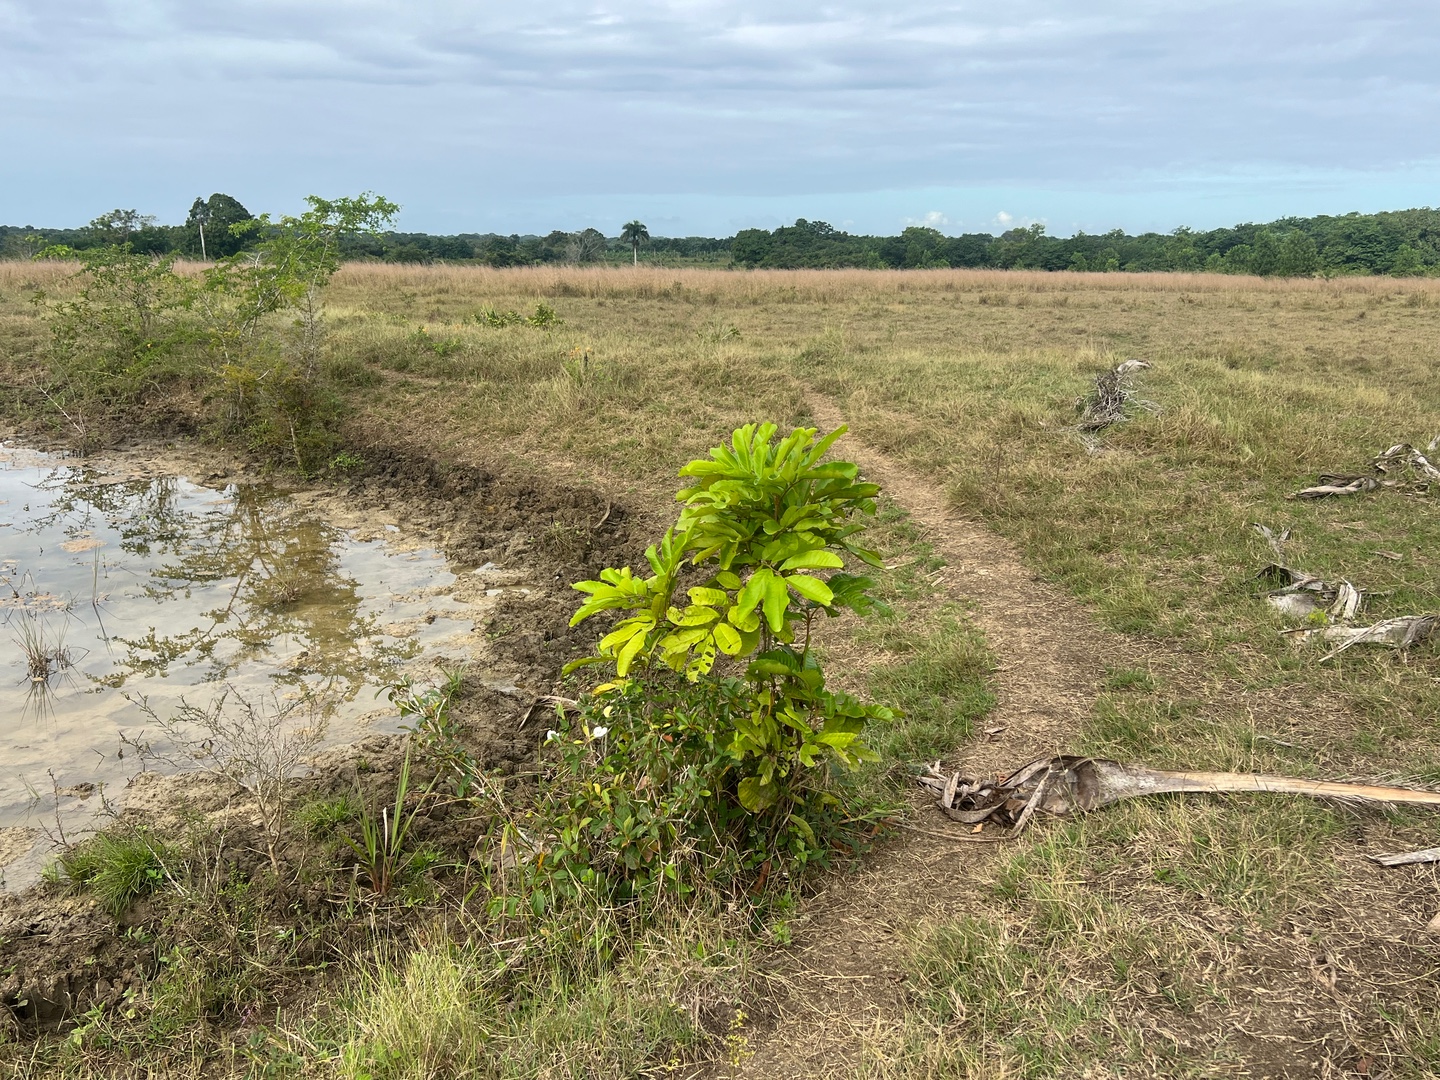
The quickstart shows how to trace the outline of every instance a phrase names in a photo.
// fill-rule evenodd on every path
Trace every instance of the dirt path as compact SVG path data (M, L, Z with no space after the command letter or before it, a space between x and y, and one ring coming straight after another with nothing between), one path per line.
M901 961L907 928L965 906L966 883L978 861L991 857L993 846L945 840L905 830L868 861L859 873L843 877L808 904L782 968L772 973L771 1014L748 1037L748 1056L733 1074L753 1078L833 1076L858 1063L869 1035L898 1024L903 1004ZM1004 729L991 739L979 734L950 757L973 775L1012 767L1038 756L1066 748L1067 736L1088 716L1106 666L1118 663L1129 650L1123 639L1101 630L1076 602L1028 571L1008 542L985 527L950 510L934 487L869 448L853 433L845 437L845 454L907 511L946 564L942 581L950 598L975 605L974 616L998 662L994 683L999 702L984 726ZM813 411L822 429L832 429L844 421L833 403L816 402ZM946 832L948 823L917 800L916 826Z

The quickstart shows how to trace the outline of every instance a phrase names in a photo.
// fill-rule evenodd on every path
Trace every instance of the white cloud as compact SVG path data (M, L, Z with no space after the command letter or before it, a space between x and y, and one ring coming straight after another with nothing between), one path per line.
M907 217L901 220L905 226L918 226L942 230L946 229L952 225L951 219L943 212L938 210L931 210L919 218Z
M1023 0L1004 5L848 0L559 0L552 3L378 0L0 0L0 141L26 150L0 162L1 218L82 221L122 198L116 187L187 203L198 190L252 190L263 206L313 190L383 189L419 216L460 204L473 206L473 227L523 198L595 199L645 191L736 200L956 188L1118 192L1182 177L1197 201L1236 167L1283 176L1351 167L1383 178L1440 157L1440 19L1431 0Z

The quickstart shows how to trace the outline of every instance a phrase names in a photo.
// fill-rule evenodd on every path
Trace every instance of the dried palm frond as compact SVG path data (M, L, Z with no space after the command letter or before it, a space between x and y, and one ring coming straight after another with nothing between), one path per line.
M1142 401L1135 396L1133 378L1136 372L1152 367L1148 361L1131 358L1118 365L1114 369L1097 374L1094 389L1088 394L1076 400L1076 408L1082 412L1076 428L1083 433L1093 433L1126 420L1128 407L1135 405L1153 411L1158 409L1153 403Z
M949 818L968 825L1009 824L1017 834L1037 809L1056 816L1088 811L1129 798L1169 793L1258 793L1289 794L1359 803L1400 804L1440 807L1440 792L1394 786L1239 773L1159 770L1102 759L1065 755L1034 760L1003 778L992 781L965 780L957 774L947 776L934 764L916 778L920 784L937 793L937 805Z

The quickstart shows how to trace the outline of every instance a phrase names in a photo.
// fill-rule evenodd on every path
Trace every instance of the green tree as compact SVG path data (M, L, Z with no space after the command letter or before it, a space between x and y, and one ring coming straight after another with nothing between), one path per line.
M1420 276L1425 273L1425 267L1419 252L1412 246L1408 243L1400 245L1390 269L1390 274L1397 277Z
M1254 272L1252 268L1252 249L1250 245L1242 243L1234 246L1225 251L1222 260L1222 272L1233 274L1245 274Z
M237 199L223 193L214 193L208 200L195 198L186 221L190 251L198 251L202 259L227 257L237 253L245 246L247 233L244 227L254 217Z
M1282 243L1279 236L1269 228L1257 231L1249 253L1249 272L1261 276L1273 276L1281 272L1281 249Z
M1309 235L1295 228L1289 232L1281 243L1275 271L1278 275L1288 277L1311 277L1320 269L1321 261L1317 245Z
M1164 264L1166 269L1181 271L1192 271L1200 269L1200 259L1195 243L1194 233L1189 227L1183 226L1176 229L1165 242L1164 253Z
M557 815L545 828L559 837L544 861L554 882L625 889L684 884L683 860L710 877L736 857L752 872L778 856L802 863L827 851L852 817L829 783L832 765L848 769L875 757L862 740L868 726L893 720L893 711L828 687L813 645L817 620L886 610L869 595L872 579L846 571L847 563L879 565L879 557L859 542L879 488L861 478L855 463L823 460L845 427L822 437L816 429L800 428L778 441L775 424L751 425L680 471L690 484L676 495L683 507L674 526L646 551L647 568L610 568L573 586L587 597L570 621L572 626L600 614L621 616L600 640L596 655L574 661L566 670L601 664L608 678L582 707L578 722L555 732L568 765L545 794ZM598 767L590 743L606 739Z
M638 220L632 220L623 227L621 234L622 241L629 243L632 247L632 260L634 265L638 265L638 249L641 243L649 240L648 228Z
M326 199L308 195L309 209L297 217L261 215L237 226L233 232L262 237L254 250L229 256L206 271L198 300L207 320L210 347L230 409L229 424L262 444L288 445L302 474L327 450L331 436L326 398L318 378L324 328L321 292L339 267L343 243L360 234L374 235L395 219L399 206L368 191L355 198ZM277 326L275 316L289 316L287 327Z
M156 219L151 215L142 215L135 209L122 210L117 208L94 219L86 226L86 230L98 245L123 245L129 242L133 236L141 231L154 225Z
M904 246L904 252L902 265L906 268L927 268L944 267L949 265L943 254L945 238L938 230L928 227L910 226L903 231L900 239Z

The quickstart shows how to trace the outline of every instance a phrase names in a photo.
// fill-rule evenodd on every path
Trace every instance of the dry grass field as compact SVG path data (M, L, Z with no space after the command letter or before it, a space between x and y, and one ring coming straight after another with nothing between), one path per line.
M1164 767L1440 785L1440 637L1406 652L1360 646L1324 661L1325 649L1295 645L1255 576L1275 556L1251 524L1291 528L1286 564L1370 592L1365 619L1440 612L1440 484L1427 497L1390 489L1317 501L1288 498L1323 473L1359 473L1386 447L1440 437L1440 281L1373 279L1278 281L1205 275L412 268L352 264L330 286L326 372L345 405L347 445L359 456L380 445L595 486L645 520L668 514L676 469L746 421L799 425L844 418L852 434L836 450L893 481L881 531L897 615L826 643L830 663L850 683L910 709L914 722L882 746L889 777L927 756L996 771L1060 750ZM939 837L955 826L917 800L893 838L731 949L724 973L650 947L588 986L583 1002L606 1004L559 1056L525 1058L512 1046L464 1075L814 1075L888 1078L1142 1076L1422 1077L1440 1074L1440 937L1424 929L1440 908L1440 879L1429 865L1382 869L1365 856L1440 844L1435 815L1260 795L1136 800L1068 821L1037 821L1018 841L981 845ZM410 978L382 975L335 1023L358 1039L447 994L473 997L472 1015L448 1015L447 1039L522 1037L457 969L422 951ZM0 341L18 416L38 423L23 386L45 337L27 298L32 286L65 288L56 267L0 263ZM637 1056L584 1042L614 1038L603 1016L635 1015L660 986L677 1001L704 994L709 979L732 1009L706 1039L673 1036L673 1018L638 1023L653 1043ZM1077 405L1101 371L1131 357L1147 360L1131 419L1086 439L1076 432ZM343 1075L363 1075L297 1034L286 1050ZM481 311L530 313L550 306L557 323L491 326ZM977 715L992 703L969 684L987 670L1002 729ZM418 1052L383 1076L429 1076Z

